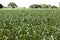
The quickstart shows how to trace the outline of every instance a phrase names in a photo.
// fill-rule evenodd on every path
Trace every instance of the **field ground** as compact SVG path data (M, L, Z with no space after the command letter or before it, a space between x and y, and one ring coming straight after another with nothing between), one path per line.
M60 40L60 9L0 9L0 40Z

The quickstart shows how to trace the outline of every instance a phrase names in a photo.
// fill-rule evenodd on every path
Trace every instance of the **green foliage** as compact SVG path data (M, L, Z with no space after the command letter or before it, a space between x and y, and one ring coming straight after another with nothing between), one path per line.
M8 7L15 8L18 6L13 2L10 2L8 5Z
M4 5L0 4L0 8L3 8L3 6Z
M49 6L45 4L41 4L39 5L43 8L49 8Z
M41 6L37 4L33 4L32 6L31 4L29 8L41 8Z
M59 7L53 6L50 7L53 8L57 8Z
M53 9L26 9L22 10L0 10L0 40L60 40L60 10L58 9L54 10L56 9L51 10Z
M31 4L29 8L58 8L58 7L50 5L43 4L37 5L39 4L32 4L32 6Z

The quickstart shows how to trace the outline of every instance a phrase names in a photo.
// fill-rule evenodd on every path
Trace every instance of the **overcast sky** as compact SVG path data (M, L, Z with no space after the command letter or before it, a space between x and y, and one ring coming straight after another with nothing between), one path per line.
M34 4L49 4L57 6L59 6L59 0L0 0L0 3L4 5L4 6L8 6L6 5L10 2L15 2L20 8L20 6L23 7L29 7L29 5Z

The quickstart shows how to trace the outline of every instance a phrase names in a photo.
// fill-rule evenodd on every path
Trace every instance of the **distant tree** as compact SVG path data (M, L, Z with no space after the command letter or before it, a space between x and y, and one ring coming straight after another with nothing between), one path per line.
M53 6L49 5L47 6L50 8Z
M53 6L50 7L53 8L57 8L59 7Z
M44 4L39 4L41 5L36 4L32 4L31 6L30 4L30 8L58 8L58 7L50 5Z
M49 6L45 4L41 4L39 5L43 8L49 8Z
M13 2L10 2L8 5L8 7L15 8L18 6Z
M30 5L30 8L41 8L41 6L37 4L34 4Z
M3 8L3 6L4 5L0 4L0 8Z

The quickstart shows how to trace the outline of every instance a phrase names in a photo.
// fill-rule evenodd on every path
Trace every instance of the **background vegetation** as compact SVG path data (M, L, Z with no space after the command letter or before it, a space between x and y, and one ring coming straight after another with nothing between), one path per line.
M31 4L29 8L58 8L58 7L50 5L43 4L37 5L39 4L32 4L32 6Z
M8 7L12 8L16 8L17 6L14 2L10 2L8 5Z
M28 7L30 8L60 8L58 7L53 5L41 4L33 4ZM10 2L9 4L8 2L8 7L6 7L1 4L0 3L0 8L17 8L18 7L16 3L12 2ZM21 8L26 8L24 7L23 7Z

